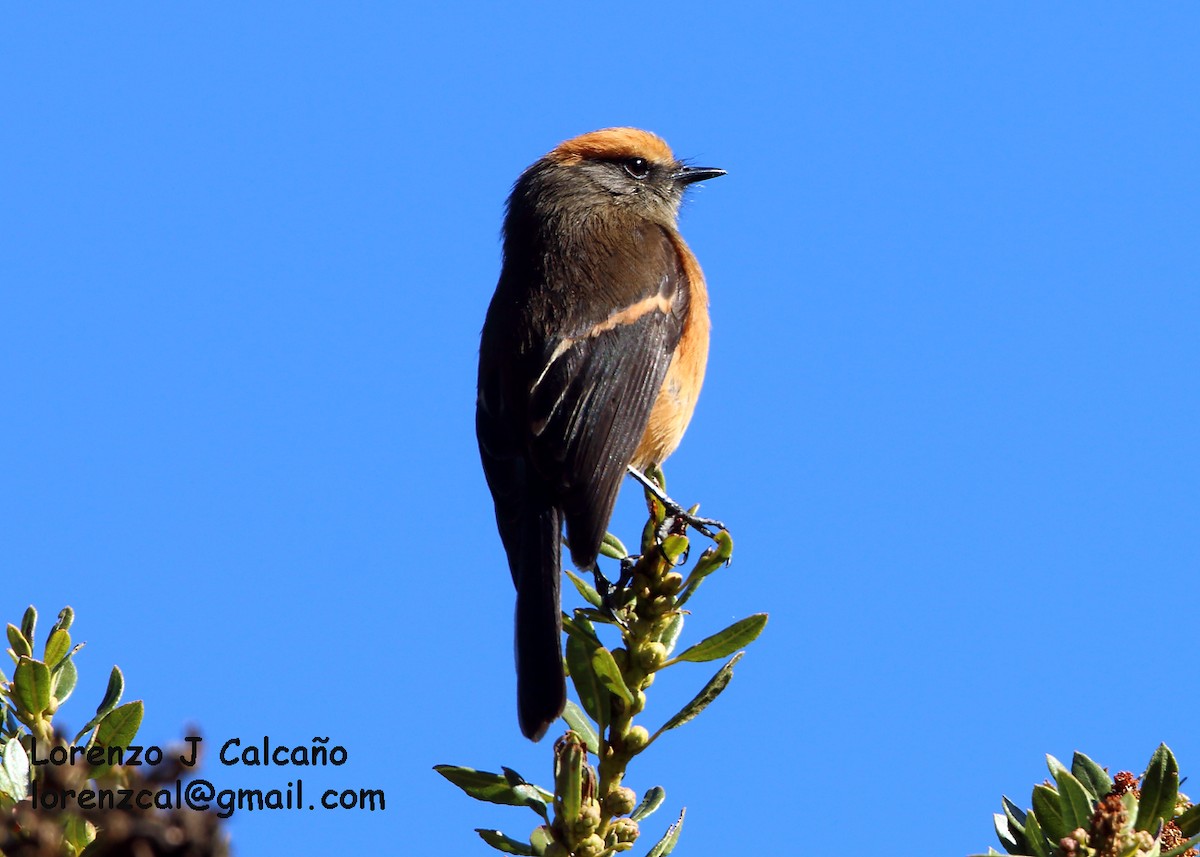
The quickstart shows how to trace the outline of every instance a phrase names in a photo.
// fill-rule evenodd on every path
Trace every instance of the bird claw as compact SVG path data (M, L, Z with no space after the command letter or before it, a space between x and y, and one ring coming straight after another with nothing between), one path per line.
M624 591L629 585L633 578L634 570L637 564L641 559L641 555L628 555L620 560L620 574L615 588L619 591Z
M656 533L660 542L673 529L677 527L679 522L694 529L710 539L715 539L717 533L726 529L725 525L719 520L694 515L669 499L664 504L666 513L663 522ZM709 528L715 528L715 532Z
M594 566L592 570L596 589L601 598L601 610L613 623L624 630L628 630L628 625L618 612L628 590L628 584L632 577L632 568L638 558L628 558L621 560L621 574L615 587L600 571L598 564ZM628 569L626 562L631 559L634 561L628 563Z
M728 529L721 521L696 515L669 497L655 481L631 466L627 469L643 486L647 492L660 502L664 508L664 520L656 531L656 537L659 544L681 521L710 539L716 539L716 533Z

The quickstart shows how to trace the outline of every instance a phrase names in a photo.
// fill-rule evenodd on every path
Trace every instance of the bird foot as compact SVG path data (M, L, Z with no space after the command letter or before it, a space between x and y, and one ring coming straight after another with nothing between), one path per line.
M655 481L631 466L627 470L642 486L664 506L665 514L663 522L656 533L656 538L660 544L667 534L680 522L698 531L710 539L715 539L716 533L726 529L725 525L719 520L698 516L669 497Z
M598 564L593 566L592 571L596 590L601 598L601 611L615 624L624 630L628 630L628 625L619 613L627 601L628 585L632 579L633 567L636 563L638 557L627 557L621 560L621 574L615 585L606 578L601 571Z

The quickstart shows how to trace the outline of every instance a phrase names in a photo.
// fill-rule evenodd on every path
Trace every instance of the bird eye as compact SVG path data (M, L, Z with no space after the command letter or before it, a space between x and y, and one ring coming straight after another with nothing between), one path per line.
M627 173L634 179L644 179L650 174L650 164L646 159L640 158L633 158L622 162Z

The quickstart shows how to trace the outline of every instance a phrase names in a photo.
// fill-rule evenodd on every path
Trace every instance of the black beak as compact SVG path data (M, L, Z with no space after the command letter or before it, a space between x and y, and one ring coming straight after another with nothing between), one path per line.
M674 173L673 177L680 185L685 185L721 176L726 174L725 170L717 168L705 167L682 166Z

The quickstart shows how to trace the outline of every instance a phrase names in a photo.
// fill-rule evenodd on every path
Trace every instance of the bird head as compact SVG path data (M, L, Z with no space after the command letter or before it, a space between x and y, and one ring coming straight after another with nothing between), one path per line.
M657 135L636 128L618 127L590 132L563 142L527 170L517 182L512 198L514 204L525 203L544 215L584 216L593 212L618 210L674 227L684 191L689 184L725 174L722 169L689 166L676 159L668 145Z

